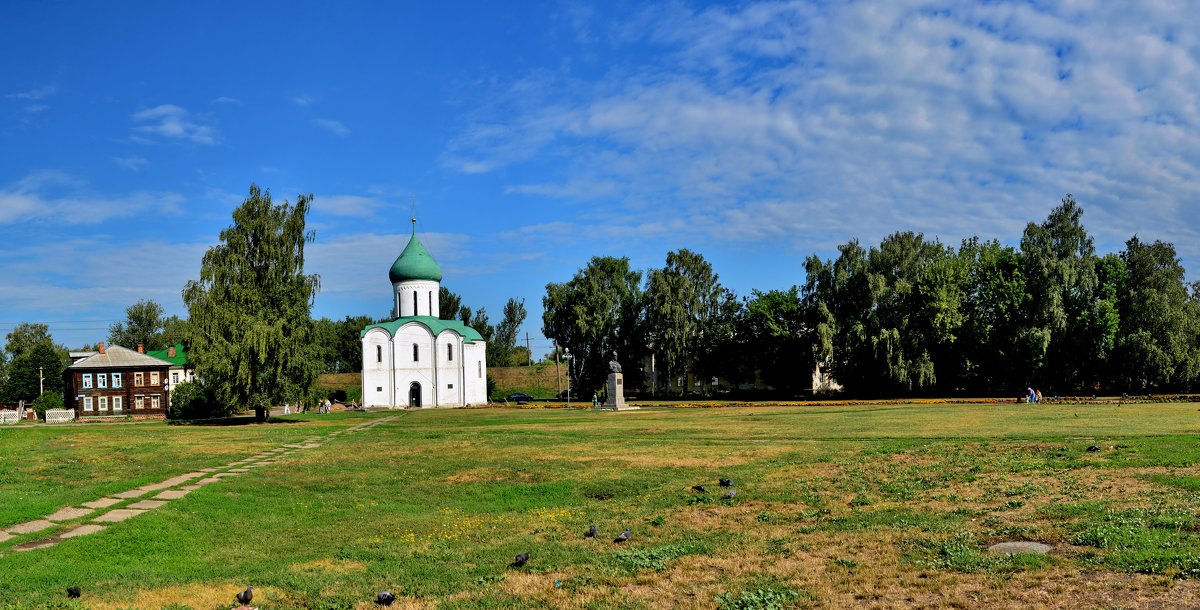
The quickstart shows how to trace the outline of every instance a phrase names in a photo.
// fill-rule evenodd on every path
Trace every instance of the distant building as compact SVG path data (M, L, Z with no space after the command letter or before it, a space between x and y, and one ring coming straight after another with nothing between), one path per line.
M194 382L196 378L194 367L189 362L183 344L176 343L163 350L146 350L147 355L170 363L171 367L168 373L167 393L169 398L171 391L181 383Z
M64 396L65 407L76 411L76 416L81 419L130 415L165 417L168 404L167 392L168 374L172 363L136 351L115 345L107 348L101 341L96 352L75 352L71 354L73 362L64 372L65 387Z
M439 294L442 271L415 234L415 218L413 233L407 245L391 267L389 276L393 289L393 321L369 325L360 334L362 345L362 400L364 405L380 407L452 407L486 403L486 343L477 331L458 320L439 319Z

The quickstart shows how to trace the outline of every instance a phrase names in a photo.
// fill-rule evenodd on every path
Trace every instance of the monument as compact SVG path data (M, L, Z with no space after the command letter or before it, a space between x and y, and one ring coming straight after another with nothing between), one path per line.
M625 403L623 391L623 377L622 368L617 358L617 354L614 350L613 355L613 359L609 362L610 372L607 383L607 398L602 408L613 410L629 410L638 409L639 407Z

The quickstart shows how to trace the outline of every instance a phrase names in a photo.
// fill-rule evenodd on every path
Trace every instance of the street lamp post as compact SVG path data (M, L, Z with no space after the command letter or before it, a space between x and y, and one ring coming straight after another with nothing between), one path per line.
M568 371L567 378L567 407L570 408L571 390L572 361L573 357L568 348L564 348L564 358L566 361Z

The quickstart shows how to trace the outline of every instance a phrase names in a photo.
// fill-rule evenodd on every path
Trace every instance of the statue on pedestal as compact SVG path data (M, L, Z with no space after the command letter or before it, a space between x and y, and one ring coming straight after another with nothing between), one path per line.
M609 362L610 372L615 373L622 373L622 368L620 364L617 359L617 352L613 350L613 359Z

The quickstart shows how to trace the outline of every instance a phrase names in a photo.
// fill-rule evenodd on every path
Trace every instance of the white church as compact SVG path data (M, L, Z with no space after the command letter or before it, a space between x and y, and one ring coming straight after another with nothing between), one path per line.
M362 403L368 407L404 408L458 407L486 403L486 343L477 331L458 320L439 320L439 294L442 271L416 235L416 221L414 217L412 238L391 267L389 274L393 289L395 319L389 322L369 325L360 334L362 345Z

